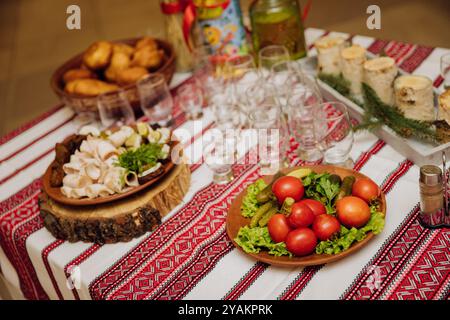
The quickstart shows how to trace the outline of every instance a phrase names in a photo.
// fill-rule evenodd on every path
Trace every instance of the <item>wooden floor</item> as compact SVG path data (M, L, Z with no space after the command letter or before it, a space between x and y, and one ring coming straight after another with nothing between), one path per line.
M115 39L147 34L155 36L164 36L163 17L159 12L158 0L78 0L82 14L82 29L78 31L70 31L65 28L66 10L67 6L76 2L69 0L1 0L0 5L0 101L0 135L4 134L55 105L58 101L49 87L49 79L53 70L67 58L81 51L94 41L100 39ZM305 25L331 30L361 34L388 39L393 39L433 46L450 47L449 23L450 19L450 1L446 0L340 0L314 0L311 12ZM380 5L382 12L382 31L371 31L366 28L366 7L375 2ZM249 1L243 0L244 12ZM300 0L303 5L307 0Z

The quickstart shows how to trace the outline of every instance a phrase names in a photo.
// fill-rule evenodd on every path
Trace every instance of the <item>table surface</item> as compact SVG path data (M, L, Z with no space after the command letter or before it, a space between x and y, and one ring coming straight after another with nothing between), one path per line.
M254 261L233 247L225 232L225 219L228 207L236 195L258 178L257 166L238 164L234 166L236 179L227 186L212 185L212 175L208 168L192 158L192 185L182 204L169 214L158 229L128 243L101 245L85 243L71 243L55 239L42 225L37 200L41 186L40 177L54 157L53 145L75 131L79 124L72 111L68 107L58 106L31 122L0 139L0 268L9 285L15 288L27 299L448 299L450 290L450 229L433 230L423 229L417 220L419 210L418 167L402 156L384 142L368 132L357 134L352 156L356 163L356 169L369 176L382 187L387 196L388 210L385 230L360 251L339 262L317 267L295 268L278 268ZM400 67L405 71L430 77L437 88L443 84L439 75L439 57L449 49L433 48L393 41L384 41L355 35L352 40L376 54L383 50L395 59ZM206 108L202 121L187 121L179 109L175 108L177 131L183 138L186 154L199 155L200 139L213 125L211 112ZM311 55L316 53L311 43L326 32L318 29L307 29L306 36ZM186 75L176 75L177 84L186 79ZM350 36L342 33L330 32L337 35ZM297 161L292 153L292 162Z

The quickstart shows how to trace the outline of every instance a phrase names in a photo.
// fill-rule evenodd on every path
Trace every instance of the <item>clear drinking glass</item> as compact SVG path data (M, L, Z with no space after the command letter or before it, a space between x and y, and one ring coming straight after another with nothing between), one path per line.
M184 84L177 92L177 97L180 104L188 119L195 120L201 118L203 115L202 109L204 100L203 97L203 93L201 89L195 81L194 83Z
M220 92L216 92L212 97L211 103L211 107L215 117L216 125L219 129L226 129L239 128L242 120L240 112L237 107L233 101L230 86L224 86Z
M260 68L264 70L266 77L269 74L273 66L277 63L290 60L290 56L288 51L286 47L277 45L271 45L265 47L259 51L259 64Z
M248 54L243 54L245 55L237 55L227 58L226 62L225 67L228 73L231 77L238 76L239 76L240 70L251 69L256 69L256 64L254 59L252 55Z
M256 85L262 85L262 80L259 73L258 69L252 68L248 69L240 69L239 75L228 79L228 83L231 89L232 99L233 102L240 114L239 116L240 120L240 127L246 127L246 120L248 115L246 111L247 107L247 100L246 91L250 88Z
M443 77L444 81L444 87L446 90L450 88L450 53L446 54L441 57L441 67L440 65L441 71L441 76Z
M142 110L152 123L156 123L163 127L170 126L172 123L173 99L164 76L158 73L154 73L145 77L137 82L137 85L140 98L141 108Z
M97 104L102 125L106 128L118 126L128 125L135 122L135 116L133 111L128 100L124 91L123 90L115 91L99 95L97 99Z
M247 114L262 105L269 104L276 104L278 103L276 87L268 83L262 82L260 83L256 83L248 88L245 93L246 97L245 108L243 111Z
M193 75L196 80L200 83L204 98L206 100L206 104L209 105L212 97L215 93L221 90L220 88L224 85L224 77L222 72L221 63L221 56L215 54L213 48L210 46L200 46L195 49L193 54L194 58L194 66Z
M350 157L350 153L353 146L354 140L353 130L350 117L347 108L344 103L336 102L328 102L318 105L314 111L315 125L315 136L319 147L322 151L324 155L324 163L351 168L354 166L354 162Z
M236 150L236 140L234 136L230 136L224 130L215 130L213 129L203 137L203 157L206 164L213 172L213 182L217 184L226 184L234 179L232 168L233 163L235 162Z
M287 157L288 143L286 143L286 139L288 139L288 135L285 121L280 108L277 104L267 104L258 107L258 108L249 113L249 119L251 126L251 128L257 130L258 142L258 147L259 165L261 170L261 174L266 175L274 174L284 167L288 164Z
M318 149L315 128L315 115L314 111L317 105L304 105L304 95L299 92L298 95L293 95L289 101L289 111L288 115L289 119L289 127L290 131L298 145L297 153L300 159L306 163L312 164L320 162L323 158L323 153Z

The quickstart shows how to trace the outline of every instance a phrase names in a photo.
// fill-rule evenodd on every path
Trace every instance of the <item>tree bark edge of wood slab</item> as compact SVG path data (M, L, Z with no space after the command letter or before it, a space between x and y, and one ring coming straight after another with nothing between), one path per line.
M165 178L149 189L140 192L124 199L101 205L73 207L57 203L51 199L43 191L39 197L40 214L43 220L44 225L56 238L73 242L81 241L102 244L106 243L127 242L157 228L161 223L161 219L174 208L181 203L190 186L191 173L188 165L182 163L169 172Z

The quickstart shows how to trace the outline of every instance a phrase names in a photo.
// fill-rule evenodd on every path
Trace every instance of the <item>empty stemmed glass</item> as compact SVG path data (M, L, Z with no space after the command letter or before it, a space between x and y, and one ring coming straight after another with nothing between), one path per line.
M257 68L250 68L248 69L239 69L239 75L232 77L228 78L227 84L231 90L233 104L235 105L240 114L239 117L241 122L239 126L245 126L246 122L247 112L246 113L247 105L247 100L246 91L250 88L256 85L262 84L262 80Z
M252 111L262 105L269 104L276 104L279 102L276 87L266 82L257 82L249 87L245 92L246 99L244 112L248 115Z
M354 167L354 162L350 157L350 153L354 142L354 138L352 126L349 114L346 105L339 102L327 102L318 105L314 110L315 130L315 136L318 146L323 153L324 157L324 163L334 165L350 168Z
M264 77L267 78L270 74L272 67L277 63L290 60L290 56L287 48L283 46L275 45L271 45L265 47L261 49L258 56L259 60L259 65L262 70Z
M182 86L177 92L177 97L181 107L185 113L187 118L192 120L196 120L202 117L203 115L202 109L204 100L203 97L203 93L197 81L193 83L189 83Z
M97 104L99 112L100 119L102 124L105 128L118 127L125 125L129 125L135 121L135 116L133 111L128 100L124 91L122 90L105 93L98 96L97 100Z
M317 145L317 141L315 129L315 116L314 109L318 105L307 105L301 104L294 107L290 104L289 121L289 127L290 131L298 145L297 152L299 159L308 164L313 164L321 162L323 158L323 154Z
M232 77L239 76L240 74L240 70L252 69L256 69L256 64L254 59L252 55L248 54L245 54L241 55L237 55L228 57L225 64L225 68L228 75Z
M212 98L211 102L211 106L215 119L216 125L218 128L223 130L235 128L239 128L241 121L241 117L240 112L235 104L232 99L232 95L230 94L231 88L225 87L222 92L217 92Z
M147 76L144 78L138 81L137 86L140 98L141 108L145 115L149 118L150 122L157 124L164 127L171 126L172 122L173 100L164 76L158 73L155 73Z
M212 129L202 138L203 148L203 158L208 167L213 171L213 182L217 184L224 184L228 183L234 179L232 168L233 163L235 162L237 144L235 134L227 134L226 130Z
M204 99L206 100L206 104L209 104L212 97L215 93L221 90L220 88L224 85L224 76L222 71L224 62L222 56L215 53L213 47L207 45L198 47L194 51L194 65L193 76L198 82L203 92Z
M261 170L261 174L268 175L278 172L280 168L285 167L288 163L287 158L288 144L285 142L288 136L286 124L280 108L277 104L265 104L250 112L249 117L251 128L256 130L256 132L258 139L258 145L259 165Z

